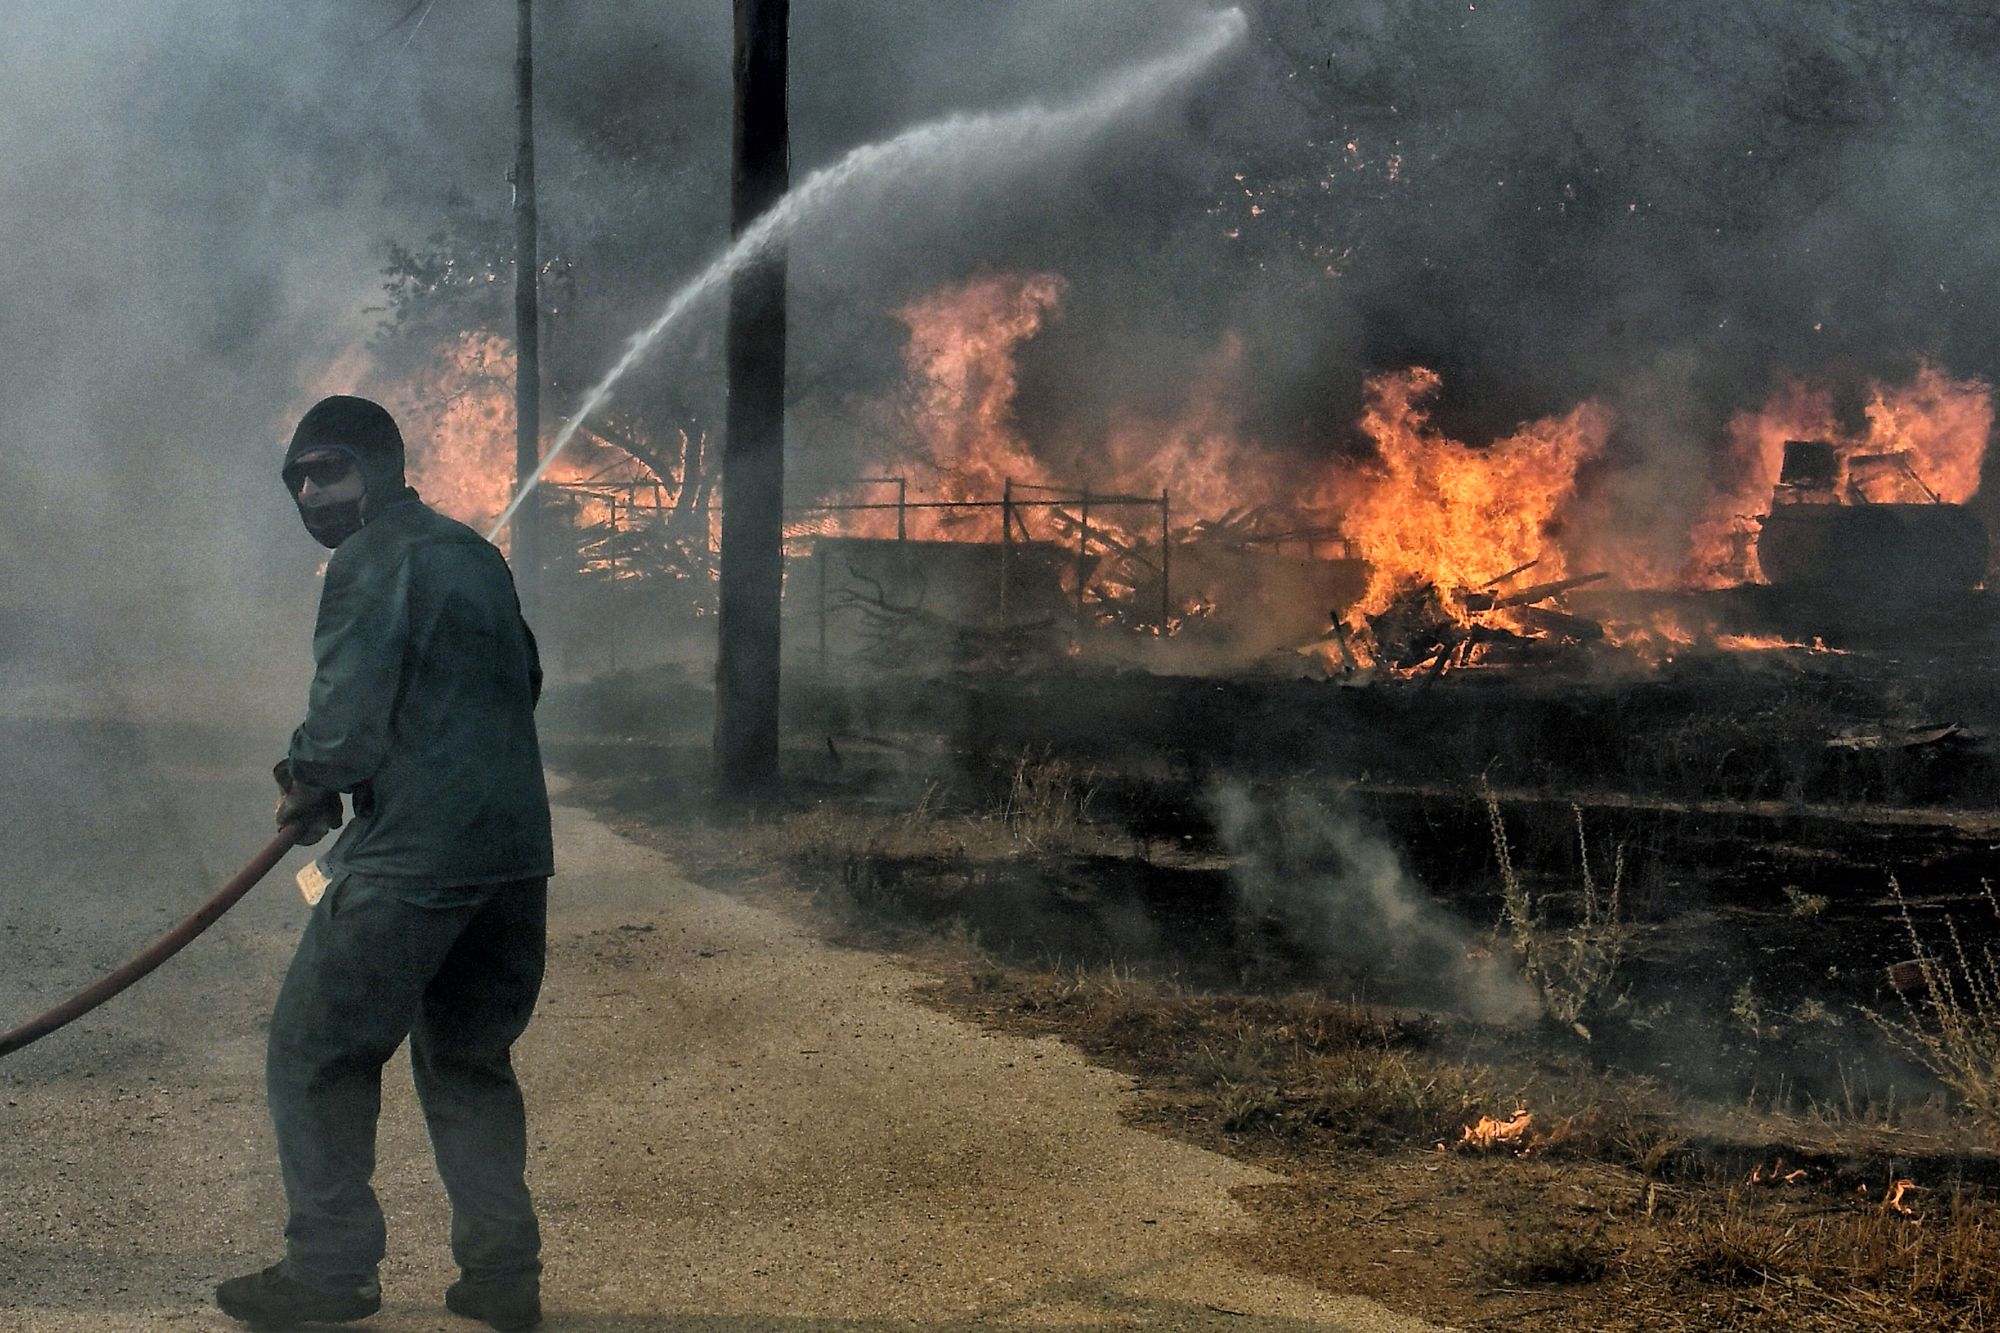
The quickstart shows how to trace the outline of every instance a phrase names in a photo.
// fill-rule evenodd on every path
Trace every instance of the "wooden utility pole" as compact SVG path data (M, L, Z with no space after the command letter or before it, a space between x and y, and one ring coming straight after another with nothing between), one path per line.
M724 790L741 796L767 789L777 777L783 536L786 261L781 247L737 274L730 287L726 354L728 383L719 582L715 755L718 777ZM739 236L788 189L787 45L789 0L734 0L734 119L731 212L732 236Z
M517 367L516 394L517 431L516 452L516 493L526 486L540 462L538 243L534 168L532 18L532 0L518 0L517 75L518 154L513 172L516 243L515 311ZM512 562L519 596L530 615L540 611L542 563L540 508L535 495L526 496L512 522Z

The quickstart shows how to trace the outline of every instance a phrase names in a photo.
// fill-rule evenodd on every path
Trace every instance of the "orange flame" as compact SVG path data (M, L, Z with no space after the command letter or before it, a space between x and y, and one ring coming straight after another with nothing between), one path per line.
M1800 1184L1809 1177L1807 1168L1796 1168L1786 1172L1784 1159L1780 1157L1767 1169L1761 1163L1753 1168L1749 1181L1750 1185L1771 1186Z
M1035 487L1170 498L1177 531L1264 507L1305 533L1337 527L1370 570L1358 613L1377 615L1401 593L1433 585L1449 615L1465 615L1460 595L1532 561L1535 584L1596 570L1571 568L1586 546L1564 547L1582 471L1603 456L1612 424L1611 413L1592 399L1486 444L1454 440L1431 420L1441 377L1420 366L1371 378L1359 427L1375 448L1371 460L1311 462L1244 436L1236 400L1244 375L1244 345L1230 336L1189 376L1184 408L1171 420L1128 415L1100 439L1027 441L1014 418L1019 351L1058 315L1067 289L1061 276L1045 273L982 276L911 301L896 312L907 328L908 435L870 465L888 471L914 455L936 471L909 479L909 499L993 503L1011 480L1018 497ZM1872 385L1864 431L1842 434L1829 391L1794 383L1729 423L1729 452L1707 488L1713 496L1691 534L1679 582L1713 587L1755 576L1753 516L1769 506L1786 439L1829 439L1844 460L1898 455L1939 499L1961 503L1975 491L1994 408L1989 386L1924 364L1907 385ZM384 402L405 426L412 483L440 509L477 526L489 525L510 496L514 474L513 347L497 335L477 331L446 341L405 374L350 355L328 372L326 390L366 392ZM1661 613L1646 624L1607 627L1610 642L1658 660L1698 643L1734 650L1804 647L1785 640L1728 639ZM999 534L997 510L908 512L909 536L992 539ZM1138 550L1159 543L1157 515L1108 506L1091 510L1092 537ZM894 536L894 512L801 516L788 531ZM581 481L623 454L584 437L551 470L554 481ZM1858 494L1901 482L1856 464L1848 480ZM830 501L894 501L894 492L858 484ZM1016 522L1038 537L1064 535L1039 509ZM1608 562L1614 575L1636 578L1650 569L1637 555ZM1531 622L1500 608L1488 617L1532 634Z
M1906 452L1915 470L1944 503L1963 504L1979 490L1981 466L1995 415L1990 386L1980 379L1954 380L1926 361L1910 384L1897 390L1876 384L1865 412L1868 419L1867 446L1872 453Z
M1129 418L1114 425L1105 451L1109 464L1108 485L1142 495L1169 491L1176 527L1203 520L1214 521L1233 511L1276 505L1291 498L1298 467L1241 435L1233 395L1243 376L1244 349L1241 337L1229 333L1213 355L1195 367L1188 381L1187 405L1176 419L1164 422Z
M1378 455L1367 467L1339 460L1311 463L1243 437L1232 397L1242 379L1243 345L1232 336L1191 376L1186 408L1173 421L1127 419L1085 452L1081 442L1056 440L1032 448L1013 421L1017 351L1057 313L1066 289L1059 276L1043 274L978 277L909 303L897 313L911 331L904 358L913 392L912 434L939 474L929 499L994 501L1010 479L1016 488L1053 487L1148 496L1168 491L1176 529L1264 509L1307 532L1336 526L1372 573L1360 612L1376 614L1400 591L1432 582L1448 593L1478 587L1512 568L1536 562L1536 582L1556 581L1570 573L1560 539L1565 506L1576 497L1579 468L1604 451L1611 414L1595 402L1523 426L1506 438L1479 447L1453 439L1431 424L1428 405L1442 386L1437 373L1420 367L1371 379L1362 424ZM1154 540L1135 515L1093 511L1093 522L1147 545ZM912 514L912 529L940 537L948 521ZM994 530L996 520L984 515L959 516L981 538ZM1066 471L1049 461L1066 453L1079 461Z
M1734 634L1717 634L1711 641L1716 647L1725 651L1749 652L1790 650L1811 651L1808 644L1776 635Z
M511 499L515 471L514 406L515 357L510 343L492 334L467 334L437 352L426 374L390 388L388 406L404 423L410 455L406 471L412 484L440 512L485 529Z
M1656 611L1643 618L1605 624L1606 638L1615 646L1630 652L1644 661L1657 664L1671 660L1681 653L1694 647L1713 632L1708 626L1693 627L1672 611Z
M1568 574L1556 528L1562 506L1575 495L1578 467L1601 452L1610 428L1610 413L1589 401L1564 415L1526 424L1512 436L1475 449L1433 428L1425 404L1441 388L1440 376L1424 368L1371 378L1361 427L1378 448L1379 464L1352 477L1332 477L1326 498L1340 502L1342 528L1372 567L1371 583L1359 609L1366 615L1381 612L1398 591L1426 583L1450 590L1476 588L1510 570L1537 560L1536 580L1557 581Z
M1533 1122L1533 1114L1525 1108L1516 1110L1512 1117L1504 1121L1484 1115L1475 1124L1464 1126L1459 1148L1477 1151L1491 1151L1501 1147L1523 1147Z
M939 472L937 498L947 500L989 500L1000 494L1006 482L1045 484L1043 466L1015 432L1012 417L1017 378L1014 349L1037 332L1058 305L1066 285L1054 274L1038 274L1027 278L985 277L909 303L897 313L911 331L904 358L916 399L913 426Z
M1898 1178L1890 1184L1888 1193L1885 1197L1882 1206L1883 1212L1893 1212L1903 1216L1914 1216L1914 1209L1905 1202L1906 1194L1921 1189L1912 1179Z
M1226 336L1215 355L1192 375L1186 409L1173 421L1126 419L1071 469L1057 470L1019 434L1012 415L1018 383L1016 352L1058 312L1067 286L1058 275L988 276L945 288L902 307L897 313L910 332L904 355L915 406L910 422L925 459L938 473L925 498L955 502L996 500L1010 480L1018 489L1044 488L1139 496L1168 495L1177 526L1271 501L1290 492L1288 472L1274 456L1239 437L1228 392L1240 379L1243 351L1240 338ZM1143 533L1144 526L1109 510L1093 514L1093 523ZM933 536L944 521L920 516L913 520ZM971 520L989 529L996 520Z

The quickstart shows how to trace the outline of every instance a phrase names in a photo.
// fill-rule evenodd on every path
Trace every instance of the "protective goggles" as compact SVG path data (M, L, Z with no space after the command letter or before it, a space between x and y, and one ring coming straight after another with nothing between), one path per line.
M343 451L292 462L283 469L282 476L289 492L297 493L308 480L323 489L340 482L357 468L357 459Z

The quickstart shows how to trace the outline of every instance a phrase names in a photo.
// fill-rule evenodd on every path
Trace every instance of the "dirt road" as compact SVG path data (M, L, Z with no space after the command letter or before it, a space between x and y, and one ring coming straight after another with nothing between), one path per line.
M1058 1044L984 1033L912 1001L920 976L889 960L825 947L776 915L705 890L573 807L560 807L549 983L519 1059L531 1106L534 1186L545 1217L549 1328L629 1331L1043 1327L1420 1330L1372 1303L1249 1272L1223 1257L1215 1237L1244 1225L1229 1190L1268 1178L1257 1170L1123 1126L1124 1083ZM261 1092L262 1024L304 912L283 870L165 972L80 1025L1 1063L0 1330L102 1331L236 1327L208 1306L213 1281L274 1259L283 1215ZM17 837L0 855L0 1023L75 987L201 896L257 841L264 798L234 760L169 792L127 792L83 819L97 847L177 847L121 859L59 853L59 838ZM401 1059L390 1075L378 1183L392 1227L383 1312L362 1327L406 1331L474 1328L442 1311L446 1217ZM0 792L17 803L48 799L40 788Z

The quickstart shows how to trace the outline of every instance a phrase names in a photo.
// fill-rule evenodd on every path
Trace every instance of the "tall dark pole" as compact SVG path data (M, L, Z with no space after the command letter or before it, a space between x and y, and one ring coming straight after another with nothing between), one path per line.
M718 777L725 790L743 796L769 787L777 777L779 702L780 600L782 579L786 260L782 248L739 273L730 288L726 353L728 382L719 583L715 753ZM731 226L737 236L782 197L788 187L787 48L789 0L735 0L734 115Z
M518 0L517 77L518 144L513 176L516 237L516 275L515 308L517 368L516 397L516 492L526 485L540 461L538 248L534 167L533 105L532 0ZM532 495L523 502L512 523L512 561L519 595L530 615L540 611L542 559L538 498Z

